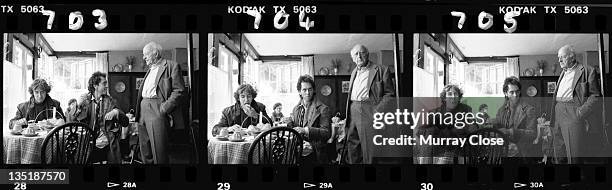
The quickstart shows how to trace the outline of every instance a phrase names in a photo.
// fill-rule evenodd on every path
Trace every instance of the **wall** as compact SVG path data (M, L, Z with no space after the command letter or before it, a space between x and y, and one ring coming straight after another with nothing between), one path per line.
M328 67L330 72L330 73L334 71L331 68L331 64L332 60L337 59L341 59L341 65L338 72L338 75L350 75L352 71L355 67L355 63L352 60L349 53L345 53L343 54L314 54L314 71L315 75L319 75L319 72L322 67ZM379 65L378 53L372 52L369 55L369 59Z
M546 55L523 55L519 56L519 61L521 77L522 75L523 77L525 70L532 67L539 76L539 72L537 66L537 60L545 60L547 63L544 72L543 76L559 76L562 69L558 66L558 60L557 55L550 54ZM589 51L582 53L576 53L576 59L581 63L585 63L592 66L598 68L599 62L599 57L597 51ZM554 74L553 72L556 66L556 71ZM607 51L605 54L607 55Z
M130 56L134 56L135 58L135 63L132 68L132 72L146 72L143 68L144 61L143 57L142 50L132 50L128 51L109 51L109 68L108 66L109 72L113 72L113 67L117 64L126 64L127 60L126 61L126 57ZM173 59L172 52L172 50L164 50L162 53L162 57L166 59ZM127 70L127 66L124 65L124 69Z
M378 62L379 62L384 65L390 66L390 67L394 68L395 65L394 52L393 50L381 50L380 53L380 58ZM404 61L403 60L403 51L400 51L400 62ZM394 70L393 72L395 72Z
M597 69L599 69L599 56L598 51L588 51L584 54L586 54L584 62L596 68ZM607 62L605 63L609 63L608 56L609 55L608 52L604 52L604 55L606 55L605 61ZM610 66L606 66L606 70L609 71ZM610 64L606 64L604 65L608 65ZM605 73L607 73L606 71Z
M532 68L535 72L535 74L539 76L539 70L537 66L537 61L542 60L546 61L546 65L544 71L543 76L559 76L560 73L562 69L558 66L558 60L557 55L549 54L547 55L523 55L519 56L519 62L520 76L525 76L524 74L527 69ZM577 60L581 60L581 56L580 58ZM553 74L553 70L555 71Z

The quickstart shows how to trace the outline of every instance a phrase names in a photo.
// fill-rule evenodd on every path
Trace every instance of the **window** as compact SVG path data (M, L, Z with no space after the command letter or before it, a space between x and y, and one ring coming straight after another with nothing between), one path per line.
M238 79L239 81L239 71L238 69L239 65L239 61L237 56L232 52L228 50L225 46L221 45L220 44L219 52L218 67L222 72L226 72L228 77L227 80L232 82L228 84L230 88L231 92L235 92L239 86Z
M444 61L442 57L438 54L433 51L429 46L426 46L424 53L424 65L423 69L415 68L414 81L415 89L424 89L415 92L414 97L438 97L444 86L444 81L445 77L444 72Z
M68 101L73 98L78 99L83 94L88 93L88 82L89 78L94 72L98 71L98 63L96 63L95 55L87 56L68 56L55 59L51 58L43 53L42 54L37 67L37 78L41 78L46 80L52 85L52 89L49 95L60 102L62 108L66 109Z
M504 79L506 78L505 74L504 67L505 62L497 62L494 61L490 62L485 62L473 63L466 66L464 71L466 82L465 80L464 97L499 97L503 96L503 92L502 88ZM457 78L452 80L458 80Z
M8 126L9 120L14 117L17 110L17 104L26 101L30 96L28 92L28 86L32 83L33 55L31 51L23 45L17 39L13 39L13 58L11 63L8 59L3 65L3 81L5 81L3 85L3 126Z
M247 58L247 61L244 67L244 83L251 84L258 90L258 96L256 100L266 105L267 111L270 115L272 111L272 106L276 103L281 103L283 106L282 114L288 117L292 109L299 101L298 89L296 89L296 85L299 78L304 72L302 61L287 60L271 61L254 61L250 58Z
M207 90L207 97L208 121L207 119L208 126L213 126L221 119L222 110L227 107L235 103L235 100L233 94L238 87L238 59L234 54L222 45L219 45L218 58L218 66L216 67L211 64L213 63L209 61L207 75L208 73L208 89L215 89L213 90ZM210 131L206 134L212 135ZM211 131L212 127L207 128Z

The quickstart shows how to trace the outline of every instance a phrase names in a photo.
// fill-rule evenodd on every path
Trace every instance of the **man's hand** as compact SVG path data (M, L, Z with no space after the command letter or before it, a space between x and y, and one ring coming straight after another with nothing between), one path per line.
M27 123L26 119L24 118L17 120L14 122L14 126L17 125L26 125Z
M250 117L257 118L259 117L259 115L250 105L246 104L242 106L243 111Z
M281 120L282 123L288 123L292 122L293 119L290 117L283 117Z
M112 111L108 112L105 116L105 120L113 120L115 117L116 119L119 114L119 110L117 109L113 109Z
M513 136L514 132L512 128L507 129L505 128L501 128L498 130L510 138Z
M297 131L298 133L302 135L306 134L306 130L302 127L294 127L293 129Z

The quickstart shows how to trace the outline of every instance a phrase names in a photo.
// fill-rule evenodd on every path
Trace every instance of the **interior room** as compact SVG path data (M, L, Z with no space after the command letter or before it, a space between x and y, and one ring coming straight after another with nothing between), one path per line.
M197 154L193 145L195 136L192 127L198 120L199 106L190 98L197 95L201 89L193 75L199 72L199 35L180 33L9 33L4 35L3 96L3 124L5 152L3 162L13 164L37 164L46 162L41 156L42 143L45 138L45 130L38 131L38 136L27 138L38 138L32 147L6 146L14 141L7 139L7 135L13 135L17 138L26 138L9 133L14 132L8 126L18 109L18 104L29 100L32 96L28 89L36 79L44 79L51 88L47 95L60 103L59 107L66 111L70 108L71 99L75 99L80 106L81 96L88 93L88 82L93 73L98 71L104 73L108 82L107 94L114 99L119 110L130 118L130 126L121 126L116 134L120 136L121 164L142 163L139 147L138 134L138 123L133 116L137 114L138 93L144 82L149 66L143 57L143 48L150 42L155 42L162 47L160 58L176 62L184 82L183 100L180 107L173 112L184 114L185 123L173 125L169 131L170 146L169 163L178 164L197 163ZM32 154L19 153L17 149L33 148Z
M438 97L445 84L456 84L463 90L466 103L476 110L481 103L487 103L489 107L489 115L494 115L501 104L495 97L503 97L502 85L505 78L511 76L517 76L525 85L522 89L526 91L533 84L537 91L534 97L549 97L553 95L543 85L556 81L562 71L558 63L557 53L559 48L567 44L573 45L576 50L576 59L580 62L599 68L599 34L463 34L459 33L441 34L427 33L427 34L414 34L415 59L414 70L414 97ZM602 36L605 71L601 78L608 81L610 77L608 58L609 35L604 33ZM430 104L424 107L431 109L440 104ZM425 78L430 80L415 80ZM491 102L481 102L487 99ZM470 99L471 96L478 99Z
M381 64L389 67L391 72L395 73L395 57L394 46L398 44L400 55L403 49L403 40L394 41L394 34L322 34L248 33L240 34L217 33L208 35L208 100L207 111L208 140L215 138L212 134L213 126L219 123L224 109L236 103L234 93L241 84L251 84L257 92L257 96L254 100L265 105L268 115L272 115L275 104L280 103L282 107L281 113L286 117L291 116L293 109L300 101L300 96L296 85L301 74L313 76L316 86L315 97L329 107L329 113L340 118L345 118L345 111L348 93L350 76L356 66L351 57L350 51L357 44L363 44L369 50L369 60L377 64ZM221 164L234 163L246 163L246 155L244 160L222 161L214 160L216 154L223 154L227 157L239 157L240 153L223 151L213 152L209 140L209 163ZM395 38L402 39L404 35L397 35ZM248 146L243 146L244 150L248 152Z
M535 107L535 118L541 118L545 121L550 121L553 114L554 97L560 77L564 71L560 65L559 50L566 45L573 45L576 63L592 66L597 74L598 88L603 96L609 96L611 80L609 57L609 34L547 34L541 33L535 34L498 34L480 33L476 34L466 33L422 33L413 35L414 58L414 110L431 110L440 106L444 85L456 85L463 93L462 103L470 107L473 113L487 113L489 120L477 128L488 127L493 127L490 122L500 118L495 118L506 101L503 87L505 78L513 76L518 77L521 87L520 94L521 100ZM610 126L605 126L601 129L609 130ZM539 133L543 130L538 126ZM603 105L603 101L598 104Z

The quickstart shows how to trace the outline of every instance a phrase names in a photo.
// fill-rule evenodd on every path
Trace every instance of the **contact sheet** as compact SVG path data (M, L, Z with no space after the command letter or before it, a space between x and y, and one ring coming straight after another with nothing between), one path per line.
M228 1L147 4L127 2L62 3L40 2L1 3L0 24L3 46L3 148L0 181L2 187L14 189L83 188L108 189L380 189L608 189L610 185L610 162L612 157L611 88L609 37L612 15L612 7L606 2L437 1L277 1ZM65 176L58 180L36 177L43 174ZM42 120L32 114L54 109Z

